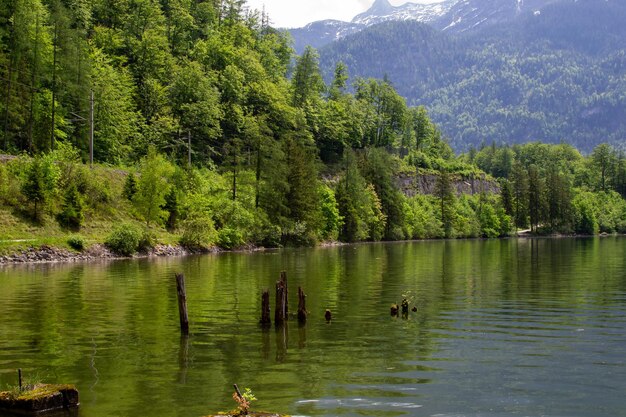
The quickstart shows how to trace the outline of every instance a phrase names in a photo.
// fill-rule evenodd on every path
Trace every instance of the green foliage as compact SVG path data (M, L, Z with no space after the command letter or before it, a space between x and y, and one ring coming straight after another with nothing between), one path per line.
M175 187L171 187L169 192L165 197L165 204L163 208L168 214L166 225L167 229L171 231L175 230L177 226L180 213L178 198L178 193Z
M442 225L445 237L453 237L453 228L454 222L453 209L455 202L455 195L452 186L451 178L448 172L442 169L437 177L434 193L438 200L439 212L439 219Z
M69 247L77 251L81 252L85 249L86 245L86 243L85 238L79 235L72 235L67 239L67 243Z
M259 23L257 14L247 12L243 0L229 1L220 6L209 2L132 1L74 4L34 1L17 2L5 11L0 61L4 86L0 109L5 127L0 143L4 152L37 155L34 159L24 156L0 166L0 204L9 210L26 206L38 220L54 215L65 228L98 230L103 223L144 220L150 231L124 234L116 230L107 241L126 254L152 247L160 234L179 233L182 244L202 249L217 244L228 249L246 245L310 245L320 240L371 241L386 239L493 236L507 235L513 226L545 232L621 231L625 229L626 159L615 149L603 143L587 158L569 145L530 144L498 147L507 137L536 137L532 134L589 137L587 126L580 133L561 121L601 118L603 128L593 134L613 142L623 131L619 111L623 106L620 56L605 59L592 75L585 75L581 59L556 50L537 56L500 51L501 44L490 41L465 48L433 30L407 21L396 26L412 48L399 55L432 64L413 66L411 76L397 78L363 72L349 51L343 51L327 87L321 77L318 53L310 47L294 60L288 35ZM457 196L455 186L491 175L500 181L501 196ZM400 173L403 181L416 174L438 175L434 195L405 196L398 186ZM388 35L390 25L381 25L353 38L371 50L398 51ZM94 94L94 160L117 167L106 171L100 164L87 169L89 124L91 90ZM443 132L454 132L452 142L459 147L485 136L494 142L457 158ZM412 81L411 95L432 106L409 107L400 86ZM533 110L548 100L559 110L547 115ZM606 115L595 112L609 102L614 104ZM566 72L559 69L559 61L574 63ZM613 73L607 83L600 82L609 67ZM364 76L350 81L348 71ZM434 124L429 113L440 120L442 128Z
M159 155L151 148L146 157L142 159L140 166L140 177L138 183L137 191L133 198L133 202L138 211L146 221L146 225L149 226L151 222L159 223L169 214L162 208L166 203L165 197L168 195L170 187L170 179L174 172L174 167L163 156Z
M438 216L438 206L436 198L432 196L418 195L408 200L405 206L405 215L407 232L406 233L407 237L414 239L431 239L444 237L444 232L442 223Z
M394 162L388 153L381 149L372 149L367 155L364 165L365 176L368 181L373 185L376 195L380 201L382 212L386 220L385 227L384 238L388 240L399 240L404 239L404 233L402 228L404 223L404 213L403 208L404 198L393 181L393 168Z
M570 13L566 19L542 9L540 18L524 13L515 14L520 24L483 25L452 36L453 28L442 32L417 22L389 22L373 26L328 45L320 50L320 65L326 79L331 81L336 61L349 63L352 76L381 78L388 75L399 93L410 102L428 106L431 117L450 138L450 142L457 151L465 151L489 141L520 143L530 138L556 144L565 140L587 153L601 141L619 144L624 136L626 125L621 115L625 113L626 105L623 94L623 46L613 41L624 37L623 25L617 22L625 18L624 7L617 2L602 3L602 7L594 7L588 2L560 2L565 8L593 7L594 19L584 12L574 25ZM613 10L601 18L595 14L601 8ZM615 22L612 26L606 24L607 19ZM296 35L296 45L301 41Z
M246 243L244 239L243 233L239 229L228 227L220 229L217 233L217 243L221 248L228 249L232 249L237 248L242 246Z
M131 256L138 251L144 237L143 232L136 226L132 224L121 224L113 230L106 239L105 244L110 250L117 254L124 256Z
M136 178L133 172L129 172L124 182L123 192L122 194L125 199L132 201L134 197L137 192L138 187Z
M490 203L486 202L481 205L478 214L478 219L480 223L481 235L488 238L494 238L500 236L501 230L500 218L497 213L493 206Z
M201 213L195 213L188 216L182 223L182 234L180 240L180 244L188 248L196 250L199 249L206 249L212 246L215 242L217 238L217 233L214 226L212 218L209 215Z
M578 234L591 235L598 233L599 228L594 205L595 204L594 197L590 192L583 192L575 196L573 201L574 213L574 232Z
M58 221L63 226L75 230L79 230L83 222L84 218L82 197L79 193L75 184L71 184L65 191L61 212L57 216Z
M321 185L319 189L321 205L321 215L322 219L320 231L320 236L322 240L329 241L333 241L338 239L340 230L343 222L335 196L335 194L331 188L326 185Z
M45 178L46 172L42 158L34 158L29 165L25 174L25 177L22 184L21 191L24 196L33 206L32 218L39 219L40 215L40 210L42 206L47 200L49 194L48 183Z
M356 157L353 152L347 151L345 156L346 162L346 170L337 185L336 196L339 212L344 221L339 234L340 239L349 242L364 240L372 240L376 241L382 239L386 223L386 218L382 210L381 202L373 186L367 183L359 171L356 161Z

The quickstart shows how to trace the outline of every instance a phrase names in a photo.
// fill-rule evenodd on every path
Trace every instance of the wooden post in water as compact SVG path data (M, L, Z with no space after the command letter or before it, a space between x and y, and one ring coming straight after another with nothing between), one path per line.
M180 323L181 332L184 336L189 334L189 328L187 308L186 297L185 278L183 274L176 274L177 291L178 305L179 309Z
M330 309L326 309L325 312L325 318L328 324L332 319L332 313Z
M23 387L22 382L22 371L20 367L18 370L18 381L19 391L21 392Z
M270 301L269 290L264 290L262 294L261 315L260 324L265 327L271 325L270 308Z
M409 313L409 304L407 299L406 298L402 301L401 305L402 315L404 318L407 318Z
M275 319L274 321L276 326L280 326L283 325L286 318L286 292L285 283L282 279L276 282L276 298Z
M288 308L288 292L287 275L286 271L281 271L280 275L280 279L283 283L284 286L285 308L284 307L285 318L287 318L289 309Z
M298 316L298 320L300 324L305 324L307 319L306 302L306 295L303 291L301 287L298 287L298 310L297 314Z

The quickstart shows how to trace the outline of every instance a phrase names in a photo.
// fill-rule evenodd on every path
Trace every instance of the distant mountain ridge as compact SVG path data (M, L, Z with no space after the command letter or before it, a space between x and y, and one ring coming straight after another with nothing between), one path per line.
M294 48L298 54L308 45L318 48L377 24L395 21L415 21L427 24L437 29L451 33L461 33L475 29L481 26L505 22L527 13L540 13L541 8L553 3L568 0L445 0L436 3L424 4L408 2L400 6L394 6L387 0L376 0L368 10L356 16L349 22L334 20L325 20L313 22L301 28L288 29L294 39Z
M517 143L538 140L551 143L568 142L587 153L600 142L608 142L626 151L626 2L611 0L459 0L442 16L427 24L411 19L389 20L370 26L352 22L353 32L336 38L320 48L320 66L327 82L331 80L335 64L340 61L346 64L351 78L359 77L388 78L410 105L424 105L455 149L462 150L485 143ZM379 1L377 7L358 18L367 20L374 16L388 16L398 10Z
M426 4L410 3L406 3L400 6L393 6L386 0L376 0L372 6L365 12L354 17L351 23L369 26L388 21L394 21L413 20L425 23L433 23L448 13L459 0L445 0L439 3Z

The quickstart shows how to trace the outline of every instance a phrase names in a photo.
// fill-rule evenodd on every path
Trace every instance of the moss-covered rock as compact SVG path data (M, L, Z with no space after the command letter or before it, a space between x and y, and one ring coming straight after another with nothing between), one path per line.
M38 413L44 411L72 408L79 406L79 397L77 389L73 385L59 384L37 384L26 389L0 392L0 410L6 410L15 412Z

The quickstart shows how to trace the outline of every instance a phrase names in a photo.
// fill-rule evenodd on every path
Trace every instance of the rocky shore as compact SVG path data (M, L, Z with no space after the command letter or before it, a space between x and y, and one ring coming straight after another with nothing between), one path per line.
M116 254L112 252L105 246L101 244L95 244L81 252L72 251L67 249L51 247L52 246L44 245L37 247L30 247L12 254L0 256L0 264L42 263L69 262L75 262L88 261L102 259L131 259ZM180 246L168 245L157 245L148 252L135 254L132 258L158 257L173 256L180 256L192 254L197 252L190 251ZM218 249L204 251L206 253L213 252L217 252Z

